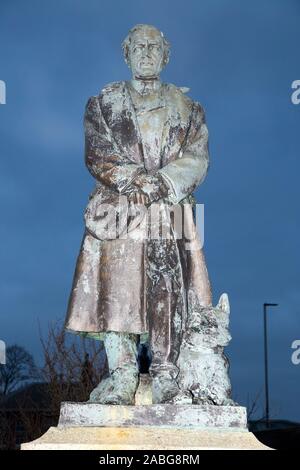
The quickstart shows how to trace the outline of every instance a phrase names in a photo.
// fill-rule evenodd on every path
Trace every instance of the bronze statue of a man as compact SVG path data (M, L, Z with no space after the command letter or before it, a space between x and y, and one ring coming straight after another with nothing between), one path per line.
M170 236L165 238L151 237L151 221L147 226L147 237L108 237L103 228L103 204L120 208L120 201L125 199L130 207L143 204L148 210L154 205L162 207L167 215L177 208L186 207L184 223L190 233L195 232L195 222L191 206L193 192L204 179L209 166L208 134L203 107L185 94L186 89L160 81L160 72L168 62L170 45L162 33L151 25L139 24L130 30L122 45L126 61L132 72L132 80L113 82L104 87L99 95L91 97L88 101L85 114L85 159L88 169L96 180L96 187L91 196L85 216L86 227L76 267L66 321L67 330L103 340L107 354L110 376L102 381L91 394L90 401L109 404L133 404L139 380L137 349L139 339L148 337L152 358L149 372L152 379L153 403L192 403L192 388L180 386L188 381L185 377L179 381L179 352L189 320L196 313L212 307L211 290L203 254L198 238L192 241L193 249L187 248L185 236L177 237L175 227L170 223ZM203 399L203 390L197 394L199 400ZM140 229L136 223L132 234ZM133 218L127 217L128 227Z

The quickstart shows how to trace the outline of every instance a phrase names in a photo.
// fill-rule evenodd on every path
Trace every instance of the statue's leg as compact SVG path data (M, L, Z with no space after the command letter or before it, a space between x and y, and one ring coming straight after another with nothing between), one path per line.
M96 388L91 393L89 401L105 404L133 405L135 400L135 394L139 380L139 376L137 358L137 353L138 335L120 332L106 332L104 339L104 343L107 356L110 376L102 380Z
M192 403L192 395L188 392L182 392L176 380L179 372L176 362L179 354L182 335L182 316L185 307L182 286L181 268L176 243L172 240L150 240L148 246L148 273L149 277L147 306L149 317L149 338L152 357L152 362L149 369L149 373L152 378L152 397L153 403Z
M176 353L172 354L172 348L176 345L176 339L173 343L171 336L168 348L162 348L162 343L160 343L153 341L155 337L150 335L150 341L152 353L152 362L149 369L150 376L152 377L152 399L153 403L163 403L192 404L192 396L189 392L180 390L177 380L179 370L175 363L178 356L176 349L173 350ZM161 331L161 334L168 333L167 331Z

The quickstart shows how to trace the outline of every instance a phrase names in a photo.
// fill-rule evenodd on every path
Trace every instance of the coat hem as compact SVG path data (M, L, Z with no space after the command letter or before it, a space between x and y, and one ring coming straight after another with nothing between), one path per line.
M85 338L98 340L100 341L104 341L105 335L107 333L115 330L100 331L96 332L92 331L86 331L74 330L70 328L65 328L65 331L69 333L75 334L81 336ZM140 342L141 344L146 343L149 341L149 333L147 332L129 332L119 331L119 333L126 333L135 334L140 336Z

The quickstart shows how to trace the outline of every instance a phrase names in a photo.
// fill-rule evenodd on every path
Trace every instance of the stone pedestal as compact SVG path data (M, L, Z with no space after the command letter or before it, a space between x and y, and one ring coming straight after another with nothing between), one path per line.
M126 406L68 402L62 404L58 427L49 429L45 435L35 441L21 445L22 450L156 450L245 449L267 449L247 430L246 409L242 407L199 405L148 405Z
M50 428L41 438L29 443L22 444L21 449L24 450L268 450L268 448L259 442L252 433L247 431L188 429L184 428L144 427L58 427L56 428Z
M104 405L92 403L78 403L66 402L61 404L61 412L58 427L102 427L127 428L131 427L158 428L162 427L175 429L216 430L223 430L242 431L247 432L247 423L246 408L242 407L203 405L174 405L168 404L146 405L131 406L115 405Z

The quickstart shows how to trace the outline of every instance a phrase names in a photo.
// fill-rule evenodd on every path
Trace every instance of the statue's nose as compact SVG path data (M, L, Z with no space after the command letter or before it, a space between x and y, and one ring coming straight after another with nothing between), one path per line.
M147 45L144 52L146 57L149 57L150 55L151 50L149 45Z

